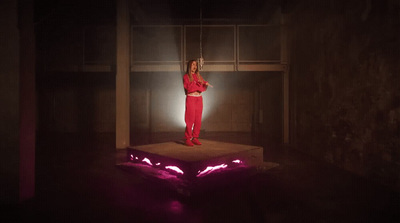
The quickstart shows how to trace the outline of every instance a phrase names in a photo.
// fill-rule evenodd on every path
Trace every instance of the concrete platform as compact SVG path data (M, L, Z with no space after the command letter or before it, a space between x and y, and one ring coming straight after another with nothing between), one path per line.
M255 167L263 163L263 148L256 146L229 143L207 140L202 140L202 145L190 147L186 146L180 141L129 147L127 151L127 159L132 163L147 165L163 171L167 171L171 174L175 175L179 178L192 181L218 172L222 172L238 168L246 168Z
M127 147L125 162L121 162L116 165L120 168L138 174L153 183L162 185L172 189L182 195L189 196L202 193L214 188L223 187L237 181L247 179L255 174L272 168L278 166L278 163L263 162L263 148L258 146L229 143L207 140L201 140L202 145L190 147L186 146L183 141L169 142Z

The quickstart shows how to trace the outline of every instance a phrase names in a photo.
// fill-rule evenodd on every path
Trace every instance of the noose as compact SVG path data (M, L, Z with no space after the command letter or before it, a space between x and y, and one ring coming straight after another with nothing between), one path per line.
M202 30L203 32L202 27L202 0L200 0L200 28L199 45L200 57L198 62L199 66L199 70L201 71L203 67L204 63L204 60L202 54Z

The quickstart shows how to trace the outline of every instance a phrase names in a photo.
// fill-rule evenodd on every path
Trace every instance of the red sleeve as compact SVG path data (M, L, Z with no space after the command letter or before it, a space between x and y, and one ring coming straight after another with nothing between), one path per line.
M190 93L198 91L198 92L202 92L206 90L206 85L194 80L191 82L190 83L189 78L187 74L185 74L183 78L183 82L186 93Z
M202 90L203 92L207 90L208 86L207 85L208 82L204 80L203 81L202 89L204 90Z

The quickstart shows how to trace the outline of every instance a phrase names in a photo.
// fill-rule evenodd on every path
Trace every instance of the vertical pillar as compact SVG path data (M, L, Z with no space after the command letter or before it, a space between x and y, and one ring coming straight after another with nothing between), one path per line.
M19 141L20 153L19 169L20 177L19 182L20 199L21 201L33 198L35 190L35 165L36 113L35 72L35 49L34 18L34 7L33 0L27 0L25 1L19 1L19 7L20 47L20 110Z
M289 144L289 125L290 116L289 109L289 71L288 66L289 68L288 55L288 50L287 25L286 27L287 21L287 15L285 14L281 14L281 63L284 67L283 72L283 143L285 144Z
M128 0L117 0L117 22L116 65L116 148L121 149L126 148L130 143L130 102L129 98L130 86L130 77L129 79L130 71L130 20L129 15Z
M0 28L1 32L0 37L0 113L0 207L12 203L18 203L19 199L19 122L19 91L20 85L19 81L20 45L20 33L18 27L18 0L0 0Z

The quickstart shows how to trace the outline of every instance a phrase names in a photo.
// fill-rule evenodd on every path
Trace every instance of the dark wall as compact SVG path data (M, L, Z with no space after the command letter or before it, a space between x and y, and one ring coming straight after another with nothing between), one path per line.
M398 1L314 1L310 0L301 5L293 3L286 8L291 15L290 29L291 47L291 76L294 119L295 136L294 140L301 150L352 172L400 189L400 87L400 64L400 7Z
M0 1L0 27L1 31L0 40L0 112L0 198L0 204L7 203L14 203L18 201L19 191L19 40L18 19L17 0Z
M279 144L283 143L283 92L282 87L283 83L283 76L282 72L270 72L266 73L263 73L256 75L256 83L255 88L258 92L258 97L254 105L260 109L254 113L259 116L254 118L256 121L255 126L256 128L254 132L257 136L257 140L263 140L270 144L270 143Z
M111 72L53 72L38 76L38 129L40 133L51 132L82 133L107 132L115 132L115 73Z

